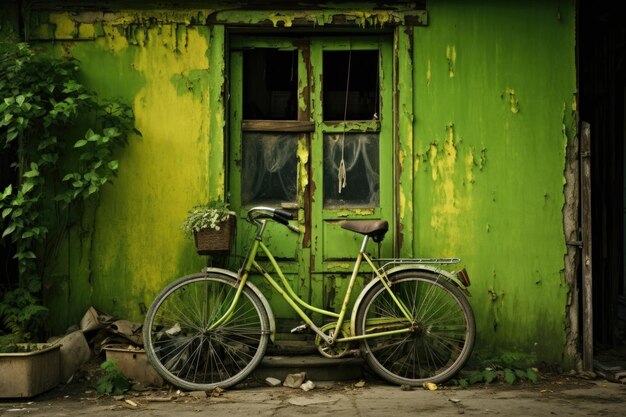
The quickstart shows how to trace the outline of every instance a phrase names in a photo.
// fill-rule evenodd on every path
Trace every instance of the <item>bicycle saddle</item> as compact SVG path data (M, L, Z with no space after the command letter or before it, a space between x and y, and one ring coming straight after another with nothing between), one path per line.
M371 237L376 242L381 242L388 230L388 222L385 220L346 220L340 222L340 226L344 229L348 230Z

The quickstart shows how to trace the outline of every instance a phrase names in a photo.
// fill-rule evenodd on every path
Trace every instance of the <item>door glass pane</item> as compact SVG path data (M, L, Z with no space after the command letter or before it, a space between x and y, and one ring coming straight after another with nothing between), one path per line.
M360 50L356 51L324 51L323 56L323 118L328 121L351 120L369 120L378 119L379 94L378 59L379 54L377 50Z
M378 207L380 202L379 171L379 133L334 133L324 135L324 208L371 208Z
M298 63L296 51L283 51L267 48L258 48L244 51L243 56L243 118L248 120L252 119L263 120L297 120L297 87Z
M296 202L297 164L297 134L244 132L242 143L242 204L247 205L260 204L275 205L286 202Z

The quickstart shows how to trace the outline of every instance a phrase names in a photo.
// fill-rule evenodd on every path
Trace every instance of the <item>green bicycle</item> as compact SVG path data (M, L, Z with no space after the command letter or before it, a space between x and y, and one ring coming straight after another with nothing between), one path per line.
M248 211L247 220L257 226L256 235L238 272L210 267L199 273L183 277L164 288L156 297L147 312L144 324L144 346L149 361L160 375L175 386L190 390L207 390L232 386L245 380L262 360L268 343L275 336L275 323L273 313L264 295L249 280L250 271L257 270L305 322L302 326L315 332L318 351L325 357L339 358L351 353L353 344L360 344L360 352L373 371L389 382L401 385L419 386L426 382L441 383L453 377L464 365L471 354L475 338L474 316L467 298L470 283L465 268L453 273L442 269L436 265L459 263L459 258L415 259L391 258L374 258L365 252L368 241L381 242L389 228L386 220L342 221L341 228L364 235L340 312L329 311L307 304L291 288L274 256L262 240L267 221L277 221L298 234L300 229L289 223L291 212L265 207L254 207ZM361 290L348 320L348 303L363 261L372 269L372 280ZM305 310L321 314L335 321L319 327L314 323ZM259 252L265 255L273 267L274 275L264 269L256 259Z

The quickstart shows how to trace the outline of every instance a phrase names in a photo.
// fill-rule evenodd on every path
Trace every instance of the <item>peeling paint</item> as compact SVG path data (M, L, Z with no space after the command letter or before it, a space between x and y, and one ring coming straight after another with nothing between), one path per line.
M86 23L81 23L78 27L78 37L81 39L94 39L97 37L96 30L94 24Z
M55 39L72 39L78 37L78 24L71 19L66 13L51 13L49 18L51 23L55 26L54 35Z
M278 27L280 22L282 27L288 28L292 26L293 22L293 18L294 17L285 15L278 13L273 13L268 16L268 18L272 23L274 27Z
M309 162L309 151L307 143L301 140L298 143L297 156L299 163L298 177L298 181L300 189L304 190L307 186L309 182L307 166ZM304 220L304 216L300 216L301 224ZM301 208L304 204L304 200L300 202Z
M412 24L426 25L428 21L426 10L404 9L392 6L387 9L373 10L377 5L373 3L356 3L350 8L348 4L333 10L293 10L278 12L235 10L230 5L215 9L209 8L171 10L163 9L133 9L122 12L76 11L71 14L64 12L56 12L50 13L34 10L30 13L31 36L35 39L69 39L76 38L78 34L77 25L84 23L127 27L131 25L157 25L180 24L187 26L192 25L203 25L208 23L239 24L262 24L267 21L274 27L290 28L297 25L322 26L334 24L353 25L363 28L368 27L381 28L385 26L402 24L408 22ZM50 24L57 29L52 32L45 26Z
M455 76L456 56L456 47L454 46L447 46L446 49L446 57L448 65L448 75L451 79Z
M516 97L515 90L512 88L507 88L502 96L503 99L507 97L510 107L510 111L515 114L519 112L519 105L518 101Z
M565 248L562 224L564 182L570 188L573 172L564 173L564 154L577 138L571 112L577 112L573 6L564 7L559 26L543 17L551 2L493 4L491 8L435 1L428 5L434 24L427 28L414 28L420 35L402 40L410 44L394 52L405 55L398 58L397 79L397 159L401 172L397 214L413 223L402 230L404 242L420 255L461 256L472 277L479 339L476 350L531 351L531 342L545 334L540 360L562 362L566 318L570 284L562 278ZM97 89L107 94L126 94L135 109L142 138L132 142L120 160L120 177L103 195L90 247L81 248L92 253L93 265L85 265L87 259L69 258L68 287L86 289L85 276L91 277L92 300L108 311L139 319L138 298L146 304L161 285L184 272L198 270L204 263L177 231L185 210L200 199L225 195L224 138L225 29L223 24L273 26L291 30L304 26L313 29L338 23L342 27L376 28L402 24L413 12L391 7L379 12L366 4L325 4L326 10L277 12L220 9L168 10L127 10L120 12L34 13L30 23L30 39L55 40L49 44L106 64L103 70L86 74ZM315 185L303 167L311 158L304 148L298 148L300 186L308 184L314 197ZM528 102L522 118L510 115L520 113L520 92ZM536 284L536 270L541 270L541 285ZM464 58L458 61L456 48L462 48ZM298 102L298 109L306 111L306 103ZM121 85L106 84L117 77ZM404 27L395 32L406 37ZM309 259L315 264L313 249ZM495 283L495 270L501 279Z
M475 178L473 170L475 163L474 152L474 148L472 147L471 146L470 151L465 158L466 177L464 185L470 185L474 183L475 182Z
M441 152L435 144L431 145L430 156L430 161L432 169L432 180L440 182L437 192L439 196L438 201L432 208L431 215L431 226L435 231L445 227L449 232L453 224L453 219L460 211L457 202L457 197L455 191L455 176L457 156L456 138L453 124L448 124L444 141Z

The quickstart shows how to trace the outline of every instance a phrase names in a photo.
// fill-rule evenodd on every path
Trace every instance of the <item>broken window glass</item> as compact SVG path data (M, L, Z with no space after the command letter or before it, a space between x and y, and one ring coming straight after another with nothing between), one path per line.
M324 207L329 208L345 207L354 208L374 208L379 206L380 200L379 157L379 133L333 133L324 135Z
M259 204L274 205L289 202L296 202L297 164L297 134L291 133L269 133L245 132L243 136L242 189L242 203L246 205Z

